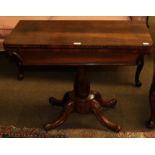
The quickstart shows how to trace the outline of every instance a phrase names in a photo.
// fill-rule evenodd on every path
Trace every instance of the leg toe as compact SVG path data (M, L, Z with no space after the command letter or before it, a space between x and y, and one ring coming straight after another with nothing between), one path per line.
M143 84L139 81L138 80L135 84L136 87L141 87L142 85Z
M154 128L155 126L155 122L151 120L148 120L148 122L147 120L145 124L147 128Z
M51 97L49 99L49 103L52 105L61 105L61 101L56 99L57 98Z

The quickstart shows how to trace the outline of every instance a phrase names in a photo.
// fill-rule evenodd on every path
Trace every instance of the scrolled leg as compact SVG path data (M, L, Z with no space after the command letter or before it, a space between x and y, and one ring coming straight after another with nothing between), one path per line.
M20 63L17 64L18 69L18 73L17 78L19 80L23 80L24 78L23 67L24 66Z
M44 127L46 131L51 130L49 129L53 129L63 124L67 119L70 114L74 109L74 102L72 101L68 101L65 106L64 109L60 115L56 120L51 123L46 124Z
M11 56L14 60L16 63L18 69L18 73L17 78L19 80L23 80L24 79L23 66L23 61L20 55L16 52L12 52Z
M95 101L93 101L92 106L92 110L95 114L97 118L101 123L102 124L104 125L109 129L113 131L118 132L121 130L121 127L118 125L110 121L105 117L101 111L101 107L99 103Z
M65 93L65 94L62 100L59 100L53 97L50 97L49 99L49 103L52 105L60 106L64 106L65 103L69 100L70 100L70 93L72 92L69 92Z
M95 100L99 102L101 106L105 107L110 108L114 107L117 103L117 100L115 99L107 100L109 101L104 100L99 92L94 92L95 98Z
M140 74L143 68L144 64L144 56L139 56L137 60L137 69L135 75L135 86L137 87L141 87L142 84L140 80L139 81Z
M63 105L62 101L57 99L54 97L50 97L49 100L49 104L53 105L62 106Z
M79 67L74 81L73 91L67 92L64 96L63 100L61 101L54 98L50 98L49 100L51 104L55 105L59 105L64 106L64 109L60 116L53 122L51 123L46 124L44 128L48 131L48 130L53 129L59 126L64 123L67 119L69 115L72 111L75 111L79 113L83 113L94 112L94 113L99 121L108 128L112 130L112 131L119 132L121 128L120 126L108 120L101 112L102 106L105 107L112 107L116 105L117 101L114 99L107 101L103 100L103 99L100 94L100 93L95 92L90 90L90 82L87 76L86 70L85 67Z

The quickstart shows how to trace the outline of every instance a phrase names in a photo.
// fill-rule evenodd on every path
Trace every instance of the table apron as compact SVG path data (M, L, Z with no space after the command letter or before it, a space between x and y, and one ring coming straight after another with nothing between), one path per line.
M16 52L13 53L16 53L20 57L23 63L23 65L136 65L137 60L139 56L147 54L143 51L133 50L113 50L95 49L97 50L92 49L86 50L60 49L50 49L46 50L42 49L32 49L34 50L26 49L21 49Z

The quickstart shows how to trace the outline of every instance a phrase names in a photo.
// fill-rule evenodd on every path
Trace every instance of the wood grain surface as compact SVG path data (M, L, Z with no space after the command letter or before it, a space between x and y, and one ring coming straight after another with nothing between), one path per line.
M7 44L7 48L9 46L27 47L31 47L56 48L94 48L113 47L117 46L122 47L127 47L125 46L132 47L137 47L152 46L152 40L149 33L148 34L148 29L145 24L140 22L120 21L20 21L15 28L10 36L5 40L4 45Z

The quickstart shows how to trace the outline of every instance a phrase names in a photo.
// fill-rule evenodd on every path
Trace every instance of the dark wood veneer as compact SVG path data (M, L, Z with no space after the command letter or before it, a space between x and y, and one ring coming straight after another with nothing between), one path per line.
M5 49L15 58L19 71L19 79L23 78L22 68L24 64L26 66L37 65L35 66L44 65L60 65L64 66L68 65L77 67L77 74L75 78L73 90L66 93L62 101L56 100L54 97L50 98L50 103L54 104L63 105L64 107L62 114L53 122L45 125L45 129L49 130L62 124L68 117L71 112L76 111L80 113L87 113L92 111L100 122L113 131L120 131L120 126L109 121L105 116L101 114L101 107L112 107L118 102L114 99L107 101L104 100L98 92L91 91L89 79L86 72L87 70L87 66L108 65L137 65L137 70L135 76L135 82L137 87L141 86L141 82L139 80L139 76L144 64L144 55L151 53L152 41L147 26L143 23L139 22L117 21L20 21L15 28L9 37L5 40L4 45Z
M125 47L144 47L142 43L147 41L151 44L152 41L148 32L148 29L144 23L139 22L139 23L135 22L125 21L20 21L15 28L12 33L5 42L7 45L7 47L13 46L17 47L28 47L33 48L31 47L56 48L76 48L73 42L81 42L80 48L91 48L116 47L114 46ZM77 47L79 49L78 45Z

